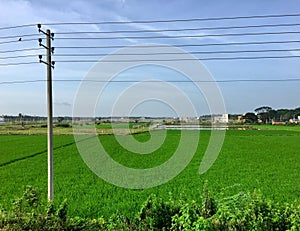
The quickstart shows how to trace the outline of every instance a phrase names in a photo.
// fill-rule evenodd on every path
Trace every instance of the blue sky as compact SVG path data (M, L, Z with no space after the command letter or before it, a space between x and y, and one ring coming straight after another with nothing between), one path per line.
M68 1L0 0L0 27L6 27L33 23L80 22L159 20L222 17L229 17L253 15L280 14L295 14L300 13L300 0L291 0L239 1L235 0L221 1L198 1L194 0L162 1L107 0L97 1ZM19 113L33 115L46 115L46 82L11 84L3 84L3 82L14 81L41 80L46 78L46 67L42 64L15 66L0 66L0 114L16 115ZM299 107L299 93L300 81L280 82L235 82L217 83L224 98L227 113L244 113L266 104L276 109L283 108L294 108ZM238 79L300 79L299 72L300 57L290 59L269 59L214 61L201 61L216 81ZM134 30L147 30L210 27L289 23L295 23L299 22L300 17L288 17L284 18L250 19L197 22L115 25L89 25L43 26L43 29L50 29L54 32ZM129 34L119 33L123 40L71 40L57 39L53 40L53 46L104 46L117 45L130 46L145 43L176 44L226 43L239 42L300 40L300 34L271 35L257 36L235 36L148 40L134 39L128 39ZM80 82L96 63L61 63L57 62L53 74L53 80L78 80L78 82L54 82L53 86L54 98L54 112L55 116L64 115L71 115L73 104ZM145 66L123 72L117 78L123 80L145 80L149 79L168 80L179 80L187 78L173 71L158 67ZM300 43L279 44L231 46L183 47L183 51L189 52L198 51L244 50L273 49L300 49ZM300 31L300 26L287 27L196 31L154 33L150 35L202 35L226 33ZM100 102L101 107L96 109L98 115L108 115L113 101L130 84L120 83L111 83L101 97L104 102ZM205 114L209 112L204 95L196 91L193 85L189 83L174 83L175 86L187 94L196 108L197 114ZM170 106L152 101L137 107L131 112L136 115L175 115ZM0 39L0 47L0 51L38 47L37 41L2 44L1 43L12 39ZM278 53L254 54L221 54L195 55L195 57L217 57L273 55L300 55L299 51L291 52L287 51ZM0 37L14 35L33 34L37 33L37 29L32 27L7 30L0 30ZM54 54L73 53L107 53L116 52L116 49L89 50L75 49L70 50L57 48ZM38 61L37 57L13 59L0 59L0 63ZM30 51L15 53L0 53L0 58L14 55L39 54L44 51ZM102 35L87 34L86 37L99 36L112 37L116 34ZM160 88L148 85L147 92L156 91ZM144 94L145 89L136 89L135 95ZM64 59L75 59L66 57L52 57L57 61ZM65 38L65 35L55 34L56 38ZM104 57L86 57L99 60ZM149 35L149 34L136 34L131 36L142 35Z

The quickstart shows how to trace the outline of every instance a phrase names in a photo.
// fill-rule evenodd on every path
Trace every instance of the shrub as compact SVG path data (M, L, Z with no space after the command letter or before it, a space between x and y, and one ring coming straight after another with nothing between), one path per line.
M69 128L72 126L68 123L59 123L55 125L57 126L55 127Z
M8 212L0 208L0 230L11 230L15 231L28 230L39 230L43 231L58 230L90 230L88 231L104 230L184 230L188 231L193 230L246 230L288 230L293 231L300 230L300 205L288 204L281 205L272 201L265 199L260 192L246 193L240 193L229 198L224 198L220 200L214 200L209 191L206 183L203 188L202 199L202 203L199 203L194 200L190 201L186 201L181 200L175 203L172 197L167 201L152 195L145 201L135 219L131 220L127 217L117 212L110 217L106 222L103 217L93 219L76 217L70 218L67 213L67 200L63 201L60 205L56 206L54 203L42 201L38 192L29 186L25 188L24 194L14 202L13 210Z
M65 230L100 230L105 222L101 220L96 220L96 221L88 219L72 218L67 218L67 200L63 201L57 208L53 202L43 202L41 201L39 193L31 187L27 186L24 193L22 197L18 198L14 203L13 210L10 212L6 212L0 209L0 229L3 230L19 231L28 230L44 231Z
M168 230L171 228L172 224L172 217L176 215L179 211L180 209L178 205L175 205L174 201L170 198L170 200L166 202L161 199L162 198L158 198L154 195L151 195L142 206L140 211L138 215L138 220L141 226L142 224L144 229L156 229L160 230L164 229Z

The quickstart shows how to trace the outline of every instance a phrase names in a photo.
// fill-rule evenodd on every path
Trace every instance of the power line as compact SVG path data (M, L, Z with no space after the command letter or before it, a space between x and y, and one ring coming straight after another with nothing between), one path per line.
M121 24L148 23L164 23L179 22L183 22L204 21L209 21L230 20L242 19L267 18L279 18L292 17L296 17L300 16L300 14L271 14L267 15L252 15L244 16L226 17L222 17L200 18L180 19L158 20L144 20L122 21L113 21L91 22L69 22L47 23L38 23L47 26L71 25L82 25L87 24L85 25L96 24ZM38 24L25 24L21 25L3 27L0 27L0 30L4 30L21 28L30 27L34 27Z
M293 24L274 24L252 25L241 26L219 27L212 27L192 28L172 29L150 30L134 30L128 31L124 30L118 31L101 31L71 32L58 32L55 34L83 34L87 33L91 34L92 33L97 34L118 33L128 33L149 32L153 32L184 31L206 30L228 29L241 28L247 28L266 27L287 26L299 26L300 24L295 23ZM262 34L260 33L245 33L241 34L224 34L204 35L200 37L209 36L228 36L249 35L260 35ZM19 38L37 36L40 34L26 34L24 35L20 35L8 36L0 37L0 39L15 38ZM269 34L269 33L273 34L296 33L300 33L300 32L296 32L294 31L292 32L267 32L261 33L264 34ZM89 39L120 39L125 37L115 37L113 38L86 38ZM0 44L3 44L17 42L21 42L18 40L11 40L13 41L9 41L1 42ZM24 39L20 41L33 41L34 39ZM80 38L57 38L60 39L82 39ZM192 36L196 36L194 35L184 35L188 37ZM162 38L160 37L155 37L151 36L150 38ZM139 37L128 37L131 38L141 38ZM169 35L165 37L169 38ZM197 37L201 35L196 35ZM172 36L170 37L174 37L176 36Z
M22 58L37 57L39 56L36 54L29 54L27 55L21 55L15 56L11 56L1 57L0 55L0 59L9 59Z
M57 80L53 80L53 82L77 82L106 83L136 83L140 82L147 83L160 83L164 82L177 83L222 83L243 82L299 82L300 78L288 79L289 78L285 79L238 79L216 80L193 80L195 81L189 80L140 80L142 81L136 80L86 80L64 79ZM0 85L21 84L30 83L34 83L45 82L48 80L22 80L20 81L8 81L0 82Z
M149 20L117 21L113 21L91 22L69 22L47 23L39 23L46 26L72 25L82 25L101 24L132 24L137 23L135 24L142 23L146 24L149 23L162 23L183 22L204 21L209 21L230 20L242 19L267 18L279 18L292 17L296 17L300 16L300 14L272 14L268 15L252 15L244 16L226 17L222 17L200 18L181 19L159 20ZM4 30L21 28L30 27L34 27L38 24L25 24L21 25L3 27L0 27L0 30Z
M223 43L216 43L196 44L159 44L151 45L153 44L147 45L126 46L128 48L154 48L174 46L175 47L193 47L212 46L216 46L247 45L253 45L274 44L282 44L295 43L299 43L300 41L300 40L290 40L286 41L265 41L243 42ZM56 46L56 48L63 49L101 49L120 48L124 48L125 46L123 45L112 45L110 46ZM25 51L32 51L43 50L43 48L26 48L22 49L8 50L0 51L0 53L20 52ZM11 41L14 42L19 42L17 41Z
M79 62L85 63L104 62L112 63L133 62L162 62L181 61L191 61L195 60L204 61L223 60L241 60L246 59L244 60L259 59L270 59L289 58L300 58L300 56L294 55L289 55L285 56L250 56L230 57L219 57L203 58L191 59L193 58L179 59L141 59L113 60L87 60L62 60L58 60L55 62L66 63L81 63Z
M154 30L156 29L150 30L127 30L107 31L84 31L64 32L56 32L56 34L98 34L119 33L131 33L152 32L168 32L189 31L207 30L211 30L238 29L253 28L274 27L284 27L299 26L300 24L298 23L289 23L287 24L269 24L251 25L237 26L217 27L210 27L190 28L170 29L160 29ZM40 34L23 34L25 35L20 35L4 36L0 37L0 39L17 38L30 37L34 36L38 36ZM14 27L6 27L8 28L12 28L23 27L21 26L18 26ZM26 25L29 26L33 26L33 24L29 24L31 25ZM1 28L4 29L6 28Z
M27 39L17 40L13 40L2 42L0 42L0 46L2 44L17 43L21 43L31 41L37 41L37 38L33 39Z
M167 35L161 36L125 36L105 37L58 37L55 39L66 40L102 40L123 39L157 39L157 38L161 39L186 38L214 37L233 36L246 36L267 35L271 35L292 34L299 34L300 32L300 31L282 31L280 32L257 32L237 33L231 33L215 34L211 34L191 35L175 35L165 36Z
M152 23L164 23L179 22L183 22L204 21L210 21L229 20L244 19L265 18L279 18L292 17L296 17L300 16L300 14L272 14L268 15L255 15L243 16L227 17L223 17L201 18L181 19L159 20L149 20L117 21L113 21L91 22L69 22L47 23L39 23L46 26L72 25L82 25L87 24L85 25L96 24L124 24L145 23L143 24ZM3 27L0 27L0 30L4 30L21 28L30 27L34 27L38 24L25 24L21 25Z
M181 58L173 59L137 59L117 60L57 60L54 62L59 63L85 63L104 62L112 63L133 62L161 62L182 61L193 61L197 60L202 61L225 60L238 60L265 59L269 59L290 58L299 58L300 56L294 55L288 55L286 56L250 56L230 57L219 57L203 58L199 58L195 59L189 58L179 59ZM0 66L16 66L21 65L36 64L40 62L33 61L31 62L24 62L4 63L0 63ZM37 55L33 55L31 56L35 56Z
M190 31L208 30L212 30L237 29L254 28L273 27L283 27L300 26L300 24L298 23L290 23L288 24L271 24L251 25L240 26L214 27L209 27L191 28L171 29L167 29L147 30L126 30L106 31L84 31L64 32L56 32L56 34L68 35L71 34L106 34L127 33L135 33L156 32L169 32ZM40 35L36 33L34 34L28 34L18 35L4 36L0 37L0 39L19 38L38 36Z
M164 82L183 83L193 83L200 82L205 83L205 82L209 83L220 82L275 82L280 81L278 82L287 81L300 81L300 78L295 78L293 79L237 79L217 80L170 80L141 80L143 81L135 80L108 80L110 81L104 80L71 80L65 79L59 80L55 80L53 81L60 82L93 82L112 83L133 83L140 82L159 83Z
M290 24L271 24L253 25L237 26L217 27L210 27L190 28L170 29L163 29L143 30L125 30L105 31L83 31L63 32L56 32L56 34L68 35L71 34L105 34L126 33L145 33L152 32L150 33L157 32L170 32L191 31L212 30L237 29L255 28L274 27L283 27L300 26L300 24L298 23L294 23Z
M0 39L4 39L15 38L19 38L28 37L39 36L39 34L22 34L24 35L19 35L5 36L0 37Z
M35 24L25 24L21 25L13 26L4 27L0 27L0 30L14 29L19 28L32 27L37 25Z
M272 14L268 15L253 15L245 16L225 17L221 17L201 18L181 19L160 20L151 20L121 21L112 21L92 22L69 22L49 23L44 23L43 25L51 26L68 25L83 25L104 24L136 24L141 23L145 24L150 23L162 23L183 22L204 21L210 21L229 20L244 19L265 18L273 18L292 17L296 17L300 16L300 14Z
M31 83L44 82L47 80L23 80L21 81L8 81L0 82L0 85L4 85L17 84Z
M158 53L129 53L117 54L111 53L113 54L105 53L100 53L78 54L55 54L52 56L61 57L70 57L99 56L108 56L106 55L113 56L127 56L148 55L182 55L186 53L178 52L160 52ZM283 52L300 51L300 49L296 48L292 48L294 49L279 49L259 50L250 50L224 51L195 51L187 52L190 54L216 54L237 53L245 53L272 52ZM29 54L27 55L6 56L2 57L0 55L0 59L5 59L24 58L37 57L37 54Z
M25 49L20 49L10 50L0 51L0 53L11 53L16 52L31 51L44 50L44 48L23 48Z
M265 35L271 35L292 34L299 34L300 32L300 31L283 31L279 32L257 32L237 33L229 33L217 34L187 35L183 35L163 36L131 36L123 37L125 36L105 37L59 37L55 39L68 40L87 40L85 39L92 40L96 40L127 39L149 39L166 38L170 39L175 38L189 38L210 37L231 36L244 36ZM36 41L37 39L36 37L35 39L31 39L13 40L2 42L0 42L0 44L4 44L20 42ZM20 36L16 36L16 38L18 37Z
M8 63L0 63L0 66L14 66L23 65L36 64L40 62L36 62L32 61L34 62L22 62Z
M187 53L180 52L156 52L154 53L123 53L119 54L111 53L113 54L105 53L98 53L80 54L76 53L70 54L54 54L54 56L59 57L59 56L64 57L69 57L98 56L108 56L106 55L113 56L136 56L140 55L140 56L144 55L148 56L155 55L183 55ZM298 48L295 48L291 49L274 49L254 50L237 50L231 51L233 50L219 51L195 51L187 52L190 54L216 54L245 53L249 53L270 52L285 52L300 51L300 49ZM13 57L8 57L11 58L15 58Z
M280 44L295 43L299 43L300 41L300 40L290 40L288 41L272 41L242 42L221 43L214 43L194 44L157 44L153 45L153 44L146 45L142 45L126 46L127 49L128 48L143 48L168 47L172 46L177 47L191 47L212 46L217 46L238 45L252 45L273 44ZM65 49L103 49L120 48L124 48L125 46L123 45L111 45L109 46L56 46L56 48Z

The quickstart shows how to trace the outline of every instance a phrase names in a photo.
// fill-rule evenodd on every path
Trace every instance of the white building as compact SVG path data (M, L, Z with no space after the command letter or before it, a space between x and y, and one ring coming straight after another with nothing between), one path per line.
M228 114L224 114L220 115L212 115L212 122L215 123L228 123Z

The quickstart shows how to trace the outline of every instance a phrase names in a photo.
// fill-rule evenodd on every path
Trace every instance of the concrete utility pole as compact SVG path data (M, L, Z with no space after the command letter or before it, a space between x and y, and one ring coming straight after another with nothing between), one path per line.
M52 67L53 69L55 63L51 60L51 56L54 50L51 46L51 40L53 39L54 35L48 28L45 32L40 29L42 25L38 24L39 33L40 32L42 32L45 36L46 34L46 46L42 44L42 39L39 39L39 45L43 47L47 50L47 60L45 63L42 59L42 57L43 56L39 55L40 62L46 64L47 66L47 115L48 113L47 120L47 137L48 157L48 200L53 202L54 198L54 192L53 169L53 116L52 83Z

